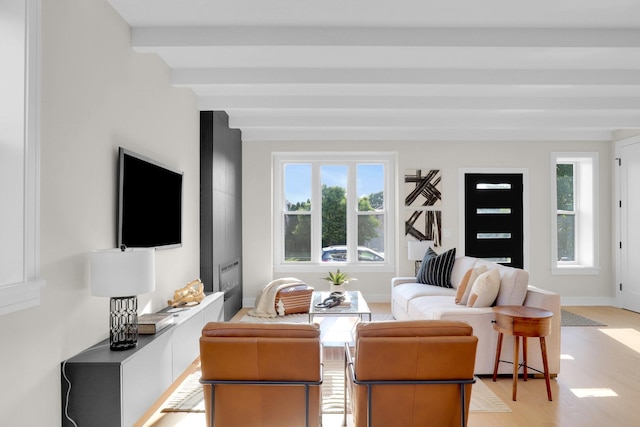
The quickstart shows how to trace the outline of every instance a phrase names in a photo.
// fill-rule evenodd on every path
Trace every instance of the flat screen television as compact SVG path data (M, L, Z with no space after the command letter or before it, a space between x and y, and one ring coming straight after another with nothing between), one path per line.
M183 173L153 160L120 147L118 158L118 208L117 237L118 247L138 247L173 248L182 246L182 187Z

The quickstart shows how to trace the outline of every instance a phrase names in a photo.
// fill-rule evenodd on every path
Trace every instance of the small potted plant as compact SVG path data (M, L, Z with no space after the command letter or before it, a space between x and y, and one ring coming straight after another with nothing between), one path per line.
M329 281L331 285L330 290L332 292L336 292L343 293L345 285L349 282L349 279L347 273L342 272L338 269L335 273L330 271L328 276L323 279Z

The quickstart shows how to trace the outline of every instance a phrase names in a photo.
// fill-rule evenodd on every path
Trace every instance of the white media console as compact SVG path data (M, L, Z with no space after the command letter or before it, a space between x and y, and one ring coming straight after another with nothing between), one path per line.
M153 335L139 335L137 348L118 352L110 350L108 339L91 347L62 363L61 372L62 396L62 426L74 426L73 420L78 426L113 427L132 427L199 355L199 339L204 324L213 321L224 321L223 308L223 292L208 295L199 305L174 313L174 324Z

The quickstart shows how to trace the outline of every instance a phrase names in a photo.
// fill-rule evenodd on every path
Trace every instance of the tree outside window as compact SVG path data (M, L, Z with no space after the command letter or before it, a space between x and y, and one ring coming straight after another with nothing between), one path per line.
M597 274L599 270L598 259L598 153L579 152L569 153L552 153L551 157L552 163L552 241L551 254L553 274Z
M389 232L385 227L388 212L385 203L385 193L388 186L388 166L386 162L359 161L355 159L346 161L304 159L300 161L290 160L281 162L278 169L282 172L281 191L281 226L276 228L282 240L281 258L276 260L277 264L295 265L316 264L322 262L342 262L350 264L373 263L389 265L384 255Z
M575 207L575 195L574 164L570 163L558 163L556 167L557 191L557 233L558 261L575 261L576 216Z

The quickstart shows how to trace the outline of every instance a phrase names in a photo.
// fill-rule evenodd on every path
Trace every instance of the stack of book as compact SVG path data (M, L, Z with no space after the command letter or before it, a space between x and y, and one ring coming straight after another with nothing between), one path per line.
M154 334L173 323L173 315L170 313L150 313L148 314L143 314L138 316L138 334Z
M344 300L343 298L340 302L339 307L350 307L351 305L351 299L349 294L345 292Z

